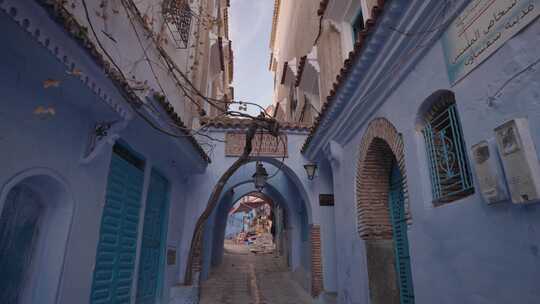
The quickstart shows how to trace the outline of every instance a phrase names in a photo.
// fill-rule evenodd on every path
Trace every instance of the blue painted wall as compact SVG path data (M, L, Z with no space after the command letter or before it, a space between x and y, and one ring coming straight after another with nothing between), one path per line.
M318 199L317 182L308 180L303 166L307 161L299 152L305 138L306 132L288 131L288 147L289 155L285 160L280 173L270 180L269 184L272 191L268 193L275 202L279 202L286 208L294 211L292 221L297 221L300 217L299 211L304 210L307 225L319 223ZM217 182L223 173L231 166L236 158L224 156L225 147L224 143L215 142L213 150L212 163L208 165L204 174L199 174L191 176L187 184L190 190L187 194L184 224L182 231L182 246L180 256L180 272L184 273L195 222L206 206L210 195L210 190ZM210 261L219 261L222 250L227 214L233 203L242 196L254 190L251 177L255 170L254 163L250 163L241 167L228 181L223 192L227 193L230 189L235 189L234 200L223 200L223 193L221 203L229 207L221 209L220 215L209 221L205 230L205 252L203 261L205 274ZM306 259L309 249L308 242L302 242L300 234L301 229L294 230L293 237L292 264L294 269L302 265L302 272L310 272L310 260ZM270 175L275 172L278 161L271 158L260 158L265 162L265 166ZM215 138L223 140L226 132L239 130L210 129L209 134ZM293 223L292 227L300 227L302 225ZM208 232L209 229L213 229L215 233ZM213 247L216 251L208 250ZM210 259L212 254L215 258Z
M237 213L230 215L229 216L227 222L225 233L225 237L233 237L235 236L242 231L243 225L243 216L246 214L243 212L239 212L241 213Z
M412 222L409 231L410 248L416 303L505 303L535 304L540 301L540 266L539 205L519 206L507 202L487 207L478 192L464 199L439 207L432 206L430 182L422 137L416 126L418 112L424 100L436 90L449 89L454 92L468 150L473 143L493 137L493 128L514 117L528 117L535 145L540 148L540 74L537 67L528 71L509 84L495 103L488 103L487 98L512 75L536 59L540 51L540 24L538 20L513 38L456 86L450 87L446 72L441 44L435 43L399 86L375 112L365 112L354 119L367 123L375 117L385 117L403 134ZM0 185L4 191L15 176L32 168L45 168L65 181L72 208L64 215L73 219L66 239L51 239L55 244L66 243L64 259L53 260L61 267L62 278L58 288L58 303L85 303L89 295L111 151L110 146L88 165L80 162L89 131L96 121L118 119L118 115L81 81L65 77L66 66L47 49L0 11L0 27L5 35L3 46L0 50L0 100L3 106L0 110ZM356 170L358 148L366 127L359 127L352 139L335 145L330 142L322 155L332 154L339 158L319 159L320 171L314 181L307 180L303 166L308 161L298 152L305 139L305 132L289 133L289 154L282 171L270 183L266 193L287 210L292 230L291 258L293 267L309 272L309 244L302 232L310 224L321 224L324 279L329 291L337 290L340 303L369 303L364 242L358 237L356 214ZM165 297L169 287L182 282L195 221L206 206L212 187L235 159L223 156L224 144L216 143L212 163L202 172L189 161L198 158L184 144L153 132L143 122L134 119L121 134L121 139L146 159L146 181L153 166L169 180L171 187L167 245L178 249L178 264L166 267ZM205 269L220 262L227 211L235 200L254 189L249 182L254 171L252 162L239 170L225 187L225 193L234 188L235 194L225 194L208 225L205 237ZM49 32L53 42L62 45L95 80L98 86L110 91L114 100L121 100L120 94L88 57L55 23L46 22L50 28L42 27L42 33ZM318 193L334 193L336 204L332 211L318 207ZM50 78L63 80L59 88L43 89L43 81ZM52 107L55 115L34 115L38 106ZM268 169L272 173L277 161L266 158ZM212 135L223 139L224 131L212 130ZM46 289L43 284L36 292ZM41 254L45 260L52 256Z
M527 117L538 153L540 149L540 75L538 66L526 72L509 84L493 105L486 99L510 77L537 59L540 52L540 21L536 21L511 39L499 50L454 87L450 87L440 41L436 42L398 87L374 113L365 112L354 120L365 122L352 139L342 144L343 151L338 165L333 166L334 192L336 199L335 209L338 287L339 303L369 303L369 297L364 242L358 237L356 213L356 170L352 164L358 163L358 148L368 122L376 117L386 117L403 134L412 224L409 228L410 248L416 303L471 303L523 303L532 304L540 302L540 290L537 283L540 279L540 205L517 206L508 201L489 207L482 199L478 191L473 195L440 207L433 207L427 160L423 144L423 138L416 125L418 112L424 100L438 89L449 89L455 93L469 158L471 145L494 136L493 129L512 118Z
M56 224L45 227L59 236L46 239L48 246L66 246L60 255L51 255L47 250L39 250L37 259L59 267L62 280L57 284L45 284L36 279L33 295L48 294L47 303L84 303L89 299L100 223L111 156L112 146L108 145L88 165L80 162L91 129L97 121L108 121L120 119L119 115L102 100L103 91L109 92L111 98L121 106L124 102L114 86L80 46L68 37L63 29L36 6L36 10L17 11L16 19L28 12L35 13L26 32L4 12L0 10L0 27L2 34L3 45L0 49L0 132L0 191L8 191L13 178L27 172L50 173L64 182L68 208L54 208L55 214L74 223L60 229ZM142 122L134 118L120 135L121 139L146 160L145 182L141 212L144 208L150 168L158 169L170 182L170 203L167 245L180 251L186 195L186 177L195 173L199 157L183 139L177 140L158 134ZM66 76L67 67L62 61L63 53L67 64L72 63L86 73L102 92L99 96L81 80ZM168 288L182 281L178 264L165 267L164 298L168 298ZM42 82L47 79L56 79L61 81L59 86L45 89ZM40 106L54 109L54 115L39 115L34 112ZM40 24L40 35L34 33L36 24ZM59 46L59 59L54 54L55 46ZM64 232L69 236L66 240L60 237ZM51 204L59 197L50 196ZM49 41L47 48L43 44L45 40ZM143 223L141 218L139 232ZM3 205L0 201L0 211Z
M269 196L274 202L283 206L287 211L289 223L291 242L289 246L291 250L291 270L299 272L303 274L309 274L311 260L309 242L309 236L305 234L309 231L309 220L306 206L301 197L297 188L287 175L286 170L284 170L268 181L268 183L263 192ZM255 169L255 163L251 162L241 167L228 181L221 199L218 205L205 225L203 247L203 269L201 274L203 279L207 279L210 269L210 265L219 265L223 251L223 243L228 212L235 202L243 196L255 190L251 177ZM278 168L266 162L266 168L271 176ZM230 191L234 189L234 193Z

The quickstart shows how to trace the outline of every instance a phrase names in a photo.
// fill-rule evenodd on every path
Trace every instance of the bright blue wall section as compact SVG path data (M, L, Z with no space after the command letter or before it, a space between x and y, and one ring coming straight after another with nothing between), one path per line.
M510 77L538 59L540 23L538 19L513 38L463 80L452 88L449 83L440 42L435 43L402 82L374 112L367 111L353 119L357 122L365 122L350 141L343 143L343 151L339 164L333 168L334 183L338 286L339 304L368 303L369 296L364 243L357 234L356 196L356 171L350 164L358 163L358 148L367 125L373 118L386 117L403 136L405 147L405 163L408 179L408 192L413 223L409 228L410 250L416 303L472 304L485 303L522 303L532 304L540 302L540 290L537 283L540 279L540 220L540 206L536 204L525 206L515 205L507 201L498 205L488 206L482 199L478 189L475 194L437 208L431 202L431 188L423 138L416 125L418 112L426 98L439 89L448 89L454 91L468 153L471 160L470 147L477 142L494 137L493 129L512 118L526 117L538 152L540 152L540 73L537 67L530 69L508 85L493 105L487 99ZM358 100L350 100L353 105Z
M111 155L112 145L107 145L88 165L80 161L87 144L90 131L96 122L121 120L120 116L81 80L67 75L68 68L61 59L54 56L54 48L59 45L59 54L66 53L66 64L72 62L95 82L95 89L110 90L110 97L120 105L125 104L120 94L103 72L79 45L32 0L20 4L24 6L35 6L27 11L35 14L35 19L30 19L29 33L11 19L4 11L0 10L0 26L3 42L0 52L0 165L0 189L4 191L13 178L25 172L51 172L66 183L66 191L69 190L71 210L60 209L58 214L69 218L69 223L76 223L67 228L68 239L61 239L62 232L57 224L48 228L59 236L47 239L48 246L67 244L62 254L51 256L43 252L40 258L58 265L62 272L62 281L58 288L58 296L50 285L36 286L35 293L43 289L60 303L82 303L89 300L93 268ZM194 174L193 169L194 159L199 159L198 155L190 152L192 146L182 146L183 139L175 140L159 134L135 118L120 135L121 139L145 158L147 166L144 180L148 180L150 168L158 169L170 182L170 221L164 224L168 225L167 246L180 250L183 227L186 190L186 176ZM168 267L162 266L165 270L163 298L168 298L168 288L182 281L178 265ZM39 106L54 109L54 115L38 115L34 113ZM45 89L42 82L47 79L61 80L59 86ZM142 207L145 203L147 182L144 183ZM40 25L38 36L34 28L38 20ZM48 48L42 44L45 39L49 41ZM19 10L17 18L24 13ZM40 299L48 303L52 301Z
M291 229L291 243L290 247L291 261L291 267L294 271L299 267L307 274L310 270L310 264L311 260L309 242L309 221L307 209L298 189L285 172L279 172L274 177L269 180L267 185L263 191L266 194L277 204L282 205L287 212L289 221L288 225ZM214 210L205 225L203 247L203 269L201 274L203 279L207 279L211 265L219 265L223 252L223 242L226 228L227 216L234 203L243 196L255 190L251 177L255 169L255 163L251 162L241 167L229 180L224 190L219 203ZM265 162L265 167L271 176L278 168L271 164Z

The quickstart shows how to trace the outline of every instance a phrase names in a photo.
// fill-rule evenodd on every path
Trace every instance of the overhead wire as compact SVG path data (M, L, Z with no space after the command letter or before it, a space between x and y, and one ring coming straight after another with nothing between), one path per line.
M379 81L372 87L365 92L359 99L356 103L363 103L370 95L376 91L382 86L387 86L390 81L391 80L398 75L398 71L401 69L408 59L412 58L413 54L427 46L426 40L430 40L429 34L436 33L439 31L434 31L426 30L428 31L419 32L414 35L423 35L423 37L419 43L410 50L406 52L399 57L397 61L391 68L387 70L386 74L381 75L386 79L383 81ZM447 18L446 17L447 9L450 4L451 0L447 0L443 8L439 14L443 14L442 15L443 22L435 27L440 29L442 23L448 22L448 20L443 20ZM403 34L398 32L397 32L399 34Z
M96 32L91 19L86 1L87 0L82 0L83 7L86 18L93 35L97 43L101 50L117 70L122 80L127 82L128 78L124 74L122 70L116 62L108 52L101 42ZM169 136L177 138L186 137L192 136L191 132L192 130L187 128L176 125L176 127L182 130L186 135L181 135L170 132L159 127L147 117L142 113L129 101L129 97L125 96L128 101L128 104L136 114L152 128L157 131ZM200 135L204 137L208 137L213 140L210 136L201 133L197 135ZM122 90L119 91L123 92Z
M231 100L221 100L208 97L202 94L170 57L165 53L163 49L156 45L161 56L172 75L176 75L175 70L186 84L184 84L175 77L178 85L188 99L197 105L190 93L198 96L202 99L208 102L208 104L221 110L223 112L218 116L225 115L254 119L259 119L259 118L237 111L227 111L227 109L216 105L217 102L228 104L236 103L253 105L259 107L263 116L271 119L271 117L262 106L255 103ZM205 125L198 130L189 129L185 127L174 124L173 126L181 130L184 134L181 135L165 130L157 125L142 113L130 102L129 96L126 96L129 105L137 115L153 129L168 136L177 138L198 135L213 141L224 141L212 137L207 134L202 132L206 127ZM134 31L140 46L143 51L144 57L142 60L146 60L160 90L164 97L166 97L166 93L153 66L153 62L147 52L151 44L145 48L130 14L129 10L136 8L130 5L135 5L132 0L121 0L130 24ZM97 34L90 16L88 7L86 0L82 0L84 10L86 19L98 46L111 63L116 69L123 81L128 82L127 78L120 67L109 53L102 43ZM284 155L281 164L278 169L271 177L275 176L282 168L285 157ZM210 153L214 150L215 146L207 143L202 144L210 146ZM286 148L281 136L277 136L279 142L283 143L285 152ZM136 16L142 18L139 11L136 9ZM154 111L159 112L156 108ZM162 68L166 68L158 64ZM262 144L262 137L260 144ZM125 93L121 90L124 95Z
M165 61L169 69L177 72L185 83L189 86L187 88L183 86L183 89L195 94L201 98L206 101L212 106L216 108L221 111L226 111L226 108L215 104L216 102L223 103L226 105L229 104L251 105L257 107L268 117L270 116L263 107L257 104L256 103L238 100L229 100L212 98L204 95L189 79L184 73L170 57L162 48L158 47L158 50L162 57ZM143 23L142 17L136 7L131 6L131 8L135 10L134 12L139 18ZM254 118L256 117L246 114L245 113L244 117L250 118ZM125 0L134 5L133 0Z

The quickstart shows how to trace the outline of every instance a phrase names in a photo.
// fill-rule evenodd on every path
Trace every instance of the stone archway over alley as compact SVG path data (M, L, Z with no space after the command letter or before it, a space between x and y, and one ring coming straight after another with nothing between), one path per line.
M0 0L0 303L5 304L377 304L540 304L540 34L540 0L23 0Z

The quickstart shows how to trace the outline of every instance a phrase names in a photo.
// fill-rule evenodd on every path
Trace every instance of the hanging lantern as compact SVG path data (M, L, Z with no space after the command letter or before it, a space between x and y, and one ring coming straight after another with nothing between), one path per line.
M309 163L304 165L305 171L306 169L307 176L309 180L313 180L314 177L317 169L317 164L315 163Z
M252 176L254 180L255 188L260 192L261 192L266 184L267 178L268 178L268 174L262 163L258 162L257 161L255 174Z

